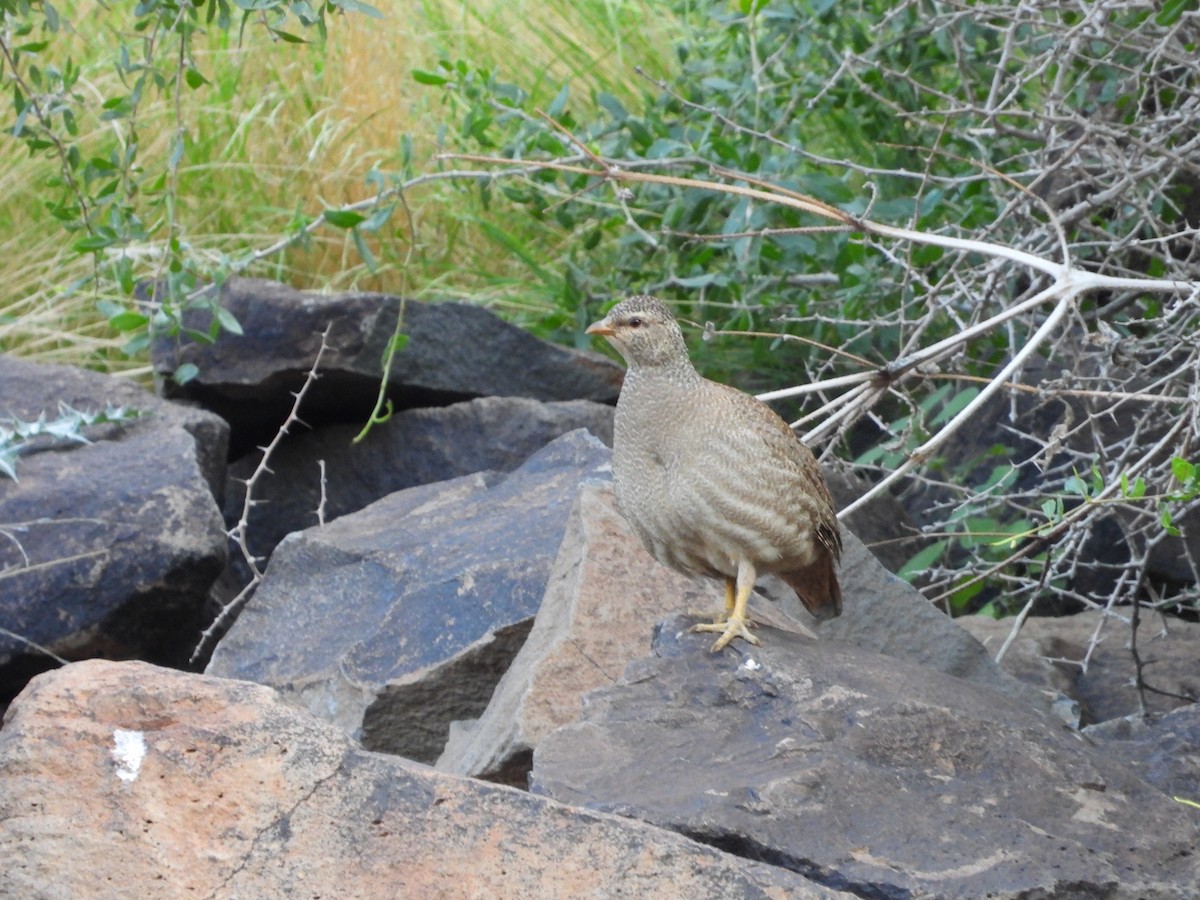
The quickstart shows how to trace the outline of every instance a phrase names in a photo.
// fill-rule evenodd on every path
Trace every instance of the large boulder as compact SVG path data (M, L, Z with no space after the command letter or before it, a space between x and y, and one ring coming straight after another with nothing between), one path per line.
M366 293L327 295L298 291L278 282L232 277L220 289L219 304L236 317L244 333L222 332L213 343L163 340L153 347L153 361L167 394L195 400L226 418L234 429L234 456L269 440L292 406L293 396L316 359L323 331L329 330L319 376L305 399L302 416L309 426L365 421L374 406L383 372L382 361L399 321L407 341L391 362L386 392L396 409L446 404L481 396L520 396L543 400L587 399L612 403L619 391L623 370L609 359L596 353L568 349L539 339L481 307L462 303L426 304L391 295ZM198 367L198 375L181 386L170 377L185 363ZM209 329L200 311L188 315L187 324L202 333Z
M667 612L685 610L716 611L723 601L719 581L679 574L653 561L617 510L609 481L583 487L576 502L531 633L497 687L479 721L456 722L436 766L444 770L519 785L526 784L533 751L547 734L578 719L586 692L616 681L628 663L644 655L653 634L651 624ZM842 642L916 662L1002 692L1032 707L1047 708L1048 697L1001 671L978 642L934 608L910 586L886 571L850 532L844 532L845 552L840 576L845 588L845 609L841 618L821 624L810 618L793 594L783 605L769 603L756 593L750 610L765 641L772 641L776 632L807 633L817 630L822 641Z
M30 422L43 416L47 425L68 421L74 410L90 414L120 407L125 413L110 423L75 429L87 442L38 436L16 460L17 481L0 474L0 571L0 705L10 699L33 674L57 664L49 653L72 660L90 657L141 658L165 664L184 665L200 634L208 591L225 564L226 538L216 498L223 488L227 426L212 414L159 399L127 380L62 366L38 365L0 354L0 417Z
M773 632L761 647L738 646L722 654L707 653L708 637L686 633L687 620L675 617L662 624L652 657L633 663L619 683L590 694L581 721L544 737L533 755L532 789L573 805L639 818L752 858L767 859L821 883L870 897L940 896L1010 898L1037 896L1179 898L1200 884L1200 822L1185 808L1100 753L1056 720L983 687L890 657L832 642Z
M821 898L835 895L783 869L730 856L681 836L630 820L578 810L516 790L441 774L398 758L363 751L340 731L283 702L270 688L127 663L88 662L38 677L14 705L0 734L0 896L18 898L347 897L351 898L641 896Z
M510 474L482 473L397 492L358 512L288 538L277 548L262 584L214 653L207 672L276 686L303 707L362 738L367 746L432 763L443 749L451 720L478 716L532 626L580 481L599 476L608 466L609 450L588 433L576 430L550 443Z

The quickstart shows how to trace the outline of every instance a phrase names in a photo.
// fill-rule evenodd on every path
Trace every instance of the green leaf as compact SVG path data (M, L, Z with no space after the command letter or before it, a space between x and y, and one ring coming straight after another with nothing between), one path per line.
M308 44L309 41L294 34L268 26L268 31L283 41L288 43L297 44Z
M332 0L331 5L335 6L347 12L351 12L363 14L376 19L384 19L383 13L374 7L359 0Z
M240 336L244 333L239 321L231 311L221 305L215 308L215 318L222 329L232 334Z
M1181 531L1173 523L1173 518L1170 510L1167 506L1160 507L1160 523L1165 531L1170 535L1176 537L1181 537Z
M940 559L949 543L948 539L942 539L932 543L921 550L912 557L896 572L899 577L909 580L918 573L926 570Z
M1086 499L1089 495L1089 488L1087 483L1076 474L1069 477L1064 481L1064 490L1068 493L1080 496Z
M424 70L414 69L411 74L414 80L421 84L436 86L444 85L450 82L450 79L438 74Z
M375 273L378 268L377 260L367 244L360 229L356 228L351 233L352 239L359 254L370 272Z
M323 217L326 222L336 227L348 229L353 228L365 221L366 217L352 210L340 210L328 209L323 212Z
M108 318L109 325L119 332L129 332L145 327L149 324L149 317L143 314L132 311L126 311Z
M409 335L402 333L396 333L391 338L387 346L384 351L384 359L402 351L409 341Z
M1182 15L1189 7L1194 5L1194 0L1165 0L1155 18L1155 22L1160 26L1167 27L1175 24Z
M199 373L199 369L195 364L189 363L184 363L177 368L173 374L173 380L178 384L182 385L187 383L197 377Z
M1196 478L1196 466L1181 457L1174 457L1171 462L1172 472L1174 476L1181 484L1188 485Z
M557 119L564 112L569 96L569 86L564 84L554 99L546 110L547 115L552 119Z
M210 83L196 68L188 67L184 73L185 81L190 88L197 89L202 86Z

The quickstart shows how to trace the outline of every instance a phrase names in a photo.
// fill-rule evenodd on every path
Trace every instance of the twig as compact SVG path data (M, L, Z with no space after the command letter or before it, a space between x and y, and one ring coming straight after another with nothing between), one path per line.
M293 393L294 402L287 416L268 445L262 449L262 455L253 473L245 482L245 495L239 520L228 535L236 543L251 572L251 580L234 598L225 605L201 636L188 662L194 665L202 658L217 635L222 633L263 578L263 573L258 564L260 560L252 552L248 543L249 519L252 509L261 502L253 497L260 478L271 472L269 465L271 457L295 424L303 424L299 414L304 398L319 376L318 371L332 327L331 321L321 334L321 342L313 362L300 389ZM322 492L322 510L324 496Z

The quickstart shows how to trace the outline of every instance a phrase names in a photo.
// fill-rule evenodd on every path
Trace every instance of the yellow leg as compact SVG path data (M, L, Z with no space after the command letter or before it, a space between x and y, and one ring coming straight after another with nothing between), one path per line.
M711 652L718 652L731 642L735 637L740 637L752 644L758 645L761 641L749 632L750 623L746 617L745 611L749 596L753 589L756 578L755 568L750 563L742 562L739 566L736 581L731 578L726 578L725 607L725 614L710 624L698 624L691 628L691 632L721 632L721 636L712 645Z

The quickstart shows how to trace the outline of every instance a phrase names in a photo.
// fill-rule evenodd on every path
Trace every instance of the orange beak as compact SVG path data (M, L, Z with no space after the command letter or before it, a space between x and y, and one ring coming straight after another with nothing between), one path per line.
M587 329L585 333L604 337L612 336L615 332L607 322L607 318L591 324Z

